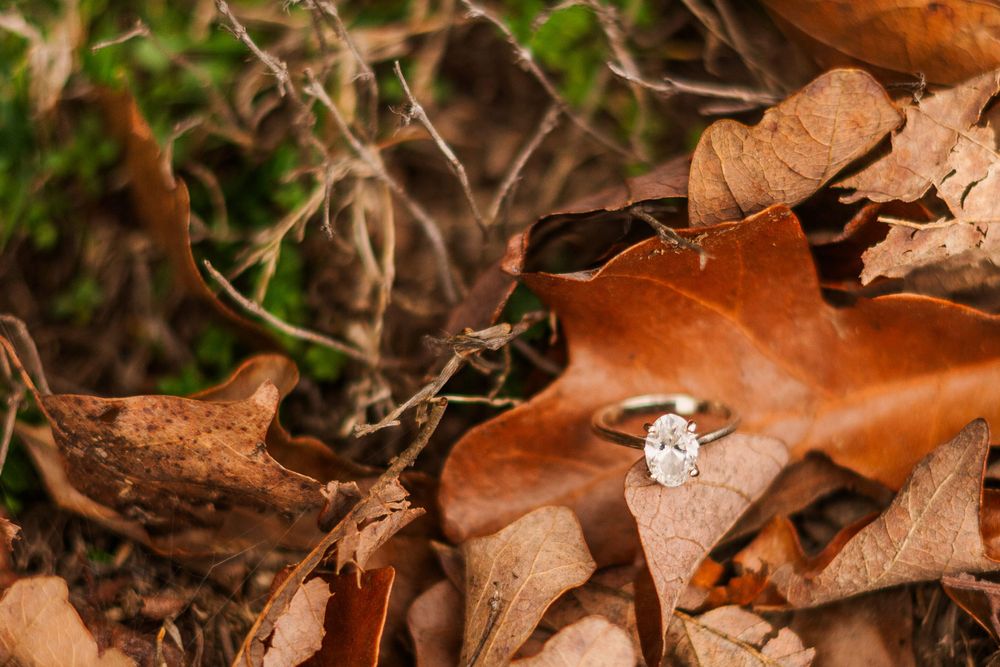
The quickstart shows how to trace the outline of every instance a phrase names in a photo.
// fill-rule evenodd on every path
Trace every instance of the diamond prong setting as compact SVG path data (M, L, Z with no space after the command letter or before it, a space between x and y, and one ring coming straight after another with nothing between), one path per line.
M700 472L697 466L697 460L700 446L695 432L696 428L695 424L677 414L669 413L661 416L648 428L644 448L646 463L651 477L657 482L668 487L680 486L692 478L699 476Z

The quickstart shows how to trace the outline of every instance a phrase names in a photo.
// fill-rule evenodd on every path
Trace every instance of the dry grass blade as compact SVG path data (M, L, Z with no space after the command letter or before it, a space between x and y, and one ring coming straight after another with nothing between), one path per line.
M403 204L416 221L429 240L436 259L436 267L445 296L449 303L455 303L464 290L455 279L447 246L439 225L425 209L408 195L405 190L386 170L377 154L370 148L364 145L351 130L344 116L328 95L322 85L311 72L306 71L308 82L304 92L320 102L329 112L342 135L361 160L367 164L377 178L384 183Z
M204 260L203 264L210 275L230 297L248 312L262 319L276 328L292 337L319 345L339 352L351 358L369 365L373 363L372 356L354 347L325 335L287 323L273 315L257 303L242 295L219 271L214 268L208 260Z

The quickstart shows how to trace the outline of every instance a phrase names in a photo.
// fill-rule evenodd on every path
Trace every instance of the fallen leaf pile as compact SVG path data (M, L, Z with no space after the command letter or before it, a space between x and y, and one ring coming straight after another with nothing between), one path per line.
M282 354L253 355L217 386L192 396L141 395L117 398L50 392L31 340L15 316L0 319L3 352L33 397L45 424L13 424L54 503L197 573L218 587L251 578L261 563L280 561L253 610L243 610L249 633L232 639L234 666L417 664L421 666L774 665L915 664L916 589L954 602L997 640L1000 635L1000 496L990 464L991 428L1000 422L1000 318L969 296L1000 287L1000 176L998 11L990 2L765 2L769 14L819 61L875 66L829 70L749 124L723 119L706 128L692 154L540 220L511 242L502 264L508 276L490 275L455 313L502 313L515 277L549 308L569 361L547 388L440 445L447 454L438 476L406 471L440 422L448 401L423 395L414 444L382 471L346 461L317 439L290 435L278 420L279 403L298 385L297 367ZM18 576L7 563L18 538L16 520L0 518L0 664L47 666L70 654L80 666L138 664L101 634L58 576ZM741 415L737 432L701 448L698 477L671 489L652 481L641 453L600 440L590 425L595 410L634 395L683 393L723 402ZM187 188L173 179L149 128L128 96L101 93L133 183L137 211L177 267L181 286L267 349L270 337L216 300L190 255ZM553 247L594 221L606 227L651 217L658 233L609 244L581 232L598 258L563 272L544 262ZM887 84L886 72L924 72L930 85L903 91ZM956 40L939 59L934 42L917 38L915 12L942 41ZM162 649L171 626L164 620L155 655L166 664L191 664ZM686 201L686 217L663 206L665 199ZM844 265L864 267L844 280Z

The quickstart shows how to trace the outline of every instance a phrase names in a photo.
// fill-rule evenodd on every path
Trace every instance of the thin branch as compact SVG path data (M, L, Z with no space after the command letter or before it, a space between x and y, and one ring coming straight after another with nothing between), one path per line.
M449 254L439 225L426 210L410 197L399 183L389 175L378 156L361 142L351 130L342 114L310 70L306 70L308 83L304 90L309 95L318 100L329 112L345 139L358 156L367 164L377 178L387 185L417 221L430 242L432 250L437 260L437 269L445 296L449 303L457 302L461 289L453 277Z
M311 131L314 121L312 112L302 99L298 91L291 81L286 63L268 53L256 45L246 29L233 14L225 0L215 0L217 10L226 19L230 32L254 54L277 79L279 95L290 99L297 112L297 117L294 125L302 145L312 147L325 159L329 159L329 153L326 147Z
M526 164L545 138L556 126L564 110L555 102L549 108L538 127L529 140L516 156L509 168L492 201L488 210L488 225L494 226L504 201L511 191Z
M575 113L572 107L562 96L551 81L534 60L530 50L521 45L504 21L490 11L469 0L462 0L470 17L484 19L495 26L502 34L514 50L518 62L540 85L572 122L582 131L603 146L616 153L629 158L635 157L629 149L622 146Z
M384 428L398 425L400 416L412 407L431 400L463 366L475 356L487 350L497 351L513 340L541 319L541 313L529 313L523 317L521 321L513 325L506 323L497 325L478 331L469 331L450 338L446 342L452 349L452 355L438 374L428 383L412 396L375 424L361 425L355 428L355 437L362 437Z
M971 225L980 224L991 224L1000 222L1000 218L967 220L963 219L947 218L940 218L934 221L922 222L891 216L882 215L878 217L878 221L887 224L904 227L917 230L944 228L962 224L967 224Z
M480 228L485 230L486 224L473 195L468 177L464 166L433 124L422 106L415 98L402 72L399 61L394 61L394 72L402 87L409 104L404 114L404 118L408 123L411 118L416 118L427 131L448 162L450 167L460 184L475 219Z
M146 37L150 35L150 29L139 19L137 19L133 28L114 38L98 42L91 47L91 52L95 53L105 48L121 44L137 37Z
M334 32L340 41L345 44L355 60L359 70L355 78L364 82L368 91L369 100L368 119L370 126L369 130L373 131L378 116L377 112L379 95L377 80L374 71L364 58L342 19L335 3L331 0L305 0L307 8L318 14L321 18Z
M761 90L726 84L690 80L677 77L664 77L662 82L655 82L644 79L633 73L626 70L614 63L606 63L610 70L617 76L629 82L634 83L664 96L670 96L680 93L686 93L701 96L736 100L757 105L771 105L777 102L780 98Z
M210 275L234 301L250 313L262 319L289 336L335 350L363 363L370 365L372 361L368 354L352 346L334 339L328 336L287 323L273 315L257 303L244 296L218 271L211 264L208 260L204 260L203 264Z
M274 57L256 45L246 29L233 14L225 0L215 0L216 7L219 12L228 22L228 28L236 38L248 48L271 72L278 81L279 95L284 96L290 92L294 93L294 88L291 83L287 65L279 59Z
M628 209L628 213L642 220L651 226L657 233L662 242L674 245L683 248L695 251L699 254L699 266L703 271L710 256L702 246L692 241L681 236L672 228L661 222L652 215L639 206L633 206Z
M499 408L508 407L515 407L524 403L523 399L511 397L499 397L477 396L448 394L440 396L450 402L448 403L469 404L481 404Z

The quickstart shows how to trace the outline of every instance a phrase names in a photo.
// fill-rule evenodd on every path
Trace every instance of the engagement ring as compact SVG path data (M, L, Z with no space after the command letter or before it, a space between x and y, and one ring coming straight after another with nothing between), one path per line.
M731 408L719 402L704 400L683 394L636 396L602 408L595 412L592 419L592 429L599 436L613 443L644 450L646 463L652 479L667 487L679 486L700 473L697 464L699 447L735 432L740 419ZM628 416L658 413L662 414L651 424L646 424L646 437L628 433L616 428ZM698 436L695 423L686 418L697 415L709 415L722 419L725 423L715 430Z

